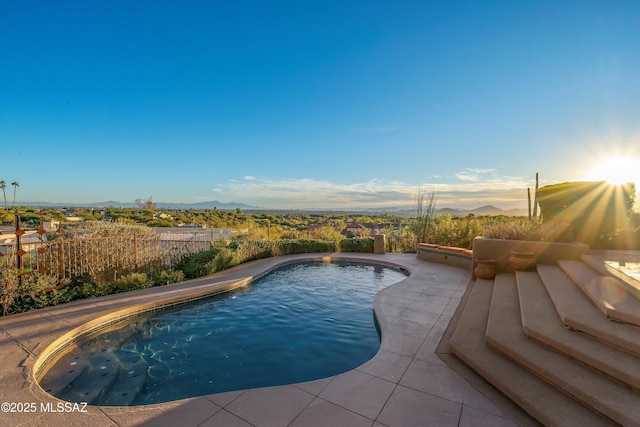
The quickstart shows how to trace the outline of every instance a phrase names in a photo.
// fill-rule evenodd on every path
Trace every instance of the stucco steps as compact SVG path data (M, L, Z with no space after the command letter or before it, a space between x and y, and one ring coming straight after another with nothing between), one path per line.
M607 275L607 274L612 275L620 279L622 283L627 289L631 293L637 298L640 299L640 280L636 277L638 275L628 274L628 264L634 265L636 267L635 271L637 272L638 261L635 254L630 256L627 258L634 261L626 262L625 261L624 257L620 260L609 263L594 255L584 255L580 258L588 265L602 274ZM614 267L617 263L618 268Z
M640 395L627 386L600 374L579 363L528 338L523 334L522 327L518 291L515 274L503 273L495 277L492 299L487 324L485 340L489 346L558 389L577 400L596 413L624 426L640 426Z
M599 426L616 425L611 421L599 416L578 402L526 370L514 362L488 347L485 341L485 335L492 298L494 280L477 280L472 286L468 300L449 343L452 353L468 365L541 423L548 426Z
M564 325L569 328L583 332L607 344L631 353L636 357L640 357L640 327L633 325L611 321L604 316L596 306L579 288L559 266L551 265L537 265L537 272L552 300L555 308Z
M640 300L636 298L620 280L609 275L601 275L584 262L567 260L559 260L558 264L563 270L573 281L592 301L606 316L615 321L633 324L637 326L640 325Z
M586 365L599 372L640 391L640 359L628 353L607 345L586 335L566 328L560 319L548 294L537 273L533 272L517 272L516 275L523 333L528 337Z

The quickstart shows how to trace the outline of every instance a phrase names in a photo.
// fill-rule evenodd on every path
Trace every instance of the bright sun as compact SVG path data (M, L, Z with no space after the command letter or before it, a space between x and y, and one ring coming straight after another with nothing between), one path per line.
M626 156L627 157L613 157L605 159L596 165L594 169L590 173L588 179L596 181L606 181L612 184L621 184L631 182L637 183L636 185L640 184L640 159Z

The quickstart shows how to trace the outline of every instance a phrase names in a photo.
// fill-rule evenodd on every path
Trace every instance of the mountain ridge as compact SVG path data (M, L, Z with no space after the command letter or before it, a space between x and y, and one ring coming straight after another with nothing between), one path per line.
M251 211L272 212L329 213L338 213L342 212L361 213L392 214L411 215L415 213L415 207L400 206L372 208L293 208L289 209L275 208L267 208L235 202L224 203L216 200L191 203L156 202L156 209L209 209L232 210L238 209ZM499 215L512 216L527 216L529 212L525 209L504 209L491 205L486 205L471 209L466 209L446 207L434 210L436 214L448 214L456 217L467 216L471 214L478 216L495 216ZM19 204L22 206L44 208L58 207L63 208L105 208L109 207L124 208L136 208L138 204L131 202L121 202L110 200L101 202L87 203L64 203L42 202L24 202Z

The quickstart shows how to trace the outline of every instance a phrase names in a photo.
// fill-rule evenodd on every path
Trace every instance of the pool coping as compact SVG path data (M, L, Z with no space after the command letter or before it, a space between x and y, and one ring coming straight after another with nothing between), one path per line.
M6 362L0 370L1 382L0 401L12 403L17 412L0 412L0 424L21 425L67 424L128 426L143 425L222 426L232 425L245 426L372 425L376 426L409 424L426 425L460 425L486 420L487 425L516 425L502 411L450 368L435 352L454 314L470 280L469 270L424 261L411 254L387 254L325 253L292 255L255 261L205 277L171 285L80 301L0 319L0 354ZM33 377L41 365L38 358L62 343L62 337L88 323L100 324L104 315L125 315L138 312L141 305L152 306L170 301L180 301L245 285L256 278L284 264L310 260L326 261L330 259L388 263L406 269L411 273L409 277L380 291L375 297L374 308L382 336L381 348L374 358L353 370L331 377L305 383L228 392L151 405L128 407L98 407L77 408L57 407L61 401L43 391Z

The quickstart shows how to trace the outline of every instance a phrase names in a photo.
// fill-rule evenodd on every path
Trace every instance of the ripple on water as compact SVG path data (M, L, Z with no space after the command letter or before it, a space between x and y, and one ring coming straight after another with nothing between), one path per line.
M128 373L142 374L144 378L136 377L136 391L124 384L116 383L109 399L104 398L103 405L132 401L125 404L149 404L219 392L307 381L331 376L355 368L375 355L380 345L372 311L374 296L379 290L403 279L407 275L395 269L369 265L342 263L303 263L281 268L262 277L240 292L221 294L205 300L152 313L137 319L124 326L93 338L81 345L88 358L103 361L113 354L122 361L118 381L127 381ZM75 396L71 391L64 396Z

